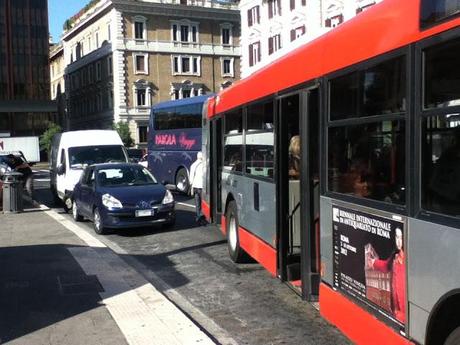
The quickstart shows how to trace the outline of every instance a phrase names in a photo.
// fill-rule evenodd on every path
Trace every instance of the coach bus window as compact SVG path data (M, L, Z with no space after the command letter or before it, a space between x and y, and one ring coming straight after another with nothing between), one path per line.
M430 26L436 23L444 20L460 13L460 4L458 1L444 0L422 0L421 5L421 26L422 28Z
M175 107L167 109L161 110L155 113L155 130L165 130L187 128L201 128L201 121L202 117L201 112L201 105L188 105L190 106Z
M242 115L242 109L237 110L233 111L226 114L225 119L224 157L224 164L223 168L226 170L229 170L233 172L242 172L243 154Z
M425 50L425 66L424 83L425 89L424 108L440 108L448 106L456 106L460 105L460 70L458 67L458 58L460 55L460 38L432 47Z
M422 120L423 139L422 146L422 207L427 210L454 216L460 216L460 185L458 181L460 174L460 114L447 114L449 115L428 117Z
M392 203L405 204L405 183L404 152L405 148L404 139L404 121L383 121L368 124L333 127L329 129L329 177L329 190L340 193Z
M246 173L257 176L273 178L274 143L273 120L273 101L268 102L259 104L248 107L247 114L246 150Z
M405 88L406 86L405 61L404 57L399 57L372 67L358 71L336 78L330 82L330 92L331 96L330 105L330 120L337 120L360 117L365 117L378 115L400 113L405 111Z

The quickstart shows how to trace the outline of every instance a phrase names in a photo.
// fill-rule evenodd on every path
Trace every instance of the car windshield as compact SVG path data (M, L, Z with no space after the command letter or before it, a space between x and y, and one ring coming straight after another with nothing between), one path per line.
M69 148L69 160L71 168L81 168L86 165L90 165L99 163L112 162L126 162L126 158L122 146L118 145L103 145L101 146L91 146L75 147Z
M97 178L100 186L105 187L134 186L157 184L157 181L149 171L141 166L121 166L123 167L109 168L99 169L97 174Z

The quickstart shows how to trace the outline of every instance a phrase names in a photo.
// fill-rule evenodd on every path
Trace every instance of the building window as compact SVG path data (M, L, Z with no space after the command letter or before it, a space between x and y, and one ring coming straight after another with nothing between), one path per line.
M139 142L142 143L146 143L148 140L148 127L146 126L139 126L138 128L139 138Z
M291 11L295 9L295 1L297 0L290 0L290 9Z
M305 26L303 25L301 26L291 30L290 35L291 33L291 42L295 40L301 36L305 34Z
M277 51L281 49L281 38L280 34L278 34L271 37L270 36L268 41L269 49L269 55L270 55Z
M232 58L223 58L221 59L222 65L222 76L225 77L233 77L234 75L234 67L233 69L234 61L233 63L234 59Z
M113 75L113 60L112 56L109 56L107 59L108 75L111 76Z
M99 47L99 32L96 32L95 35L95 41L96 47L94 48L98 49Z
M148 82L144 80L139 80L134 83L133 90L134 97L135 101L135 106L138 107L149 107L151 104L151 88Z
M260 13L259 6L256 6L248 10L248 26L250 27L252 26L260 23Z
M110 90L108 92L108 107L109 109L113 109L113 91L112 86L110 86Z
M269 18L273 18L275 16L281 15L281 1L279 0L268 0L268 14Z
M173 70L173 74L194 75L200 75L200 67L201 57L187 56L173 56L172 59Z
M140 17L134 17L134 38L137 40L145 40L146 38L146 18L138 16Z
M227 24L223 24L222 26L221 24L221 41L222 45L231 45L232 43L232 29L231 25Z
M198 24L191 22L187 20L182 20L184 21L173 22L171 27L172 33L172 39L174 42L189 43L198 43Z
M111 40L111 26L109 23L107 26L107 36L109 43Z
M139 89L138 88L136 97L137 101L137 106L145 106L146 104L146 90L144 89Z
M91 37L88 37L88 53L91 52L92 48L92 44Z
M88 68L88 81L91 85L93 83L94 77L94 70L93 65L90 65Z
M356 14L358 14L365 11L374 5L375 5L375 2L371 2L367 4L366 4L361 7L358 7L356 10Z
M190 82L192 81L187 80L181 83L172 83L171 86L171 99L174 100L198 96L203 94L203 84L198 84Z
M99 60L96 64L96 80L99 81L100 81L102 77L102 72L101 63Z
M343 23L343 15L341 14L334 16L330 18L326 19L325 24L325 26L330 28L334 28Z
M260 46L260 42L256 42L249 45L249 64L250 66L254 66L256 64L261 61L261 55Z
M137 74L148 74L148 54L135 54L133 55L134 63L134 73Z

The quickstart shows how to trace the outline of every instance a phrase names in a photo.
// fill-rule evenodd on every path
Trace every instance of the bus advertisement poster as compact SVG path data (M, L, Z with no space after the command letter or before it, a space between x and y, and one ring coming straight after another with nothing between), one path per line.
M404 222L338 206L333 206L333 247L334 257L333 272L334 288L339 290L363 302L379 315L383 315L385 320L398 329L404 331L406 312L406 263L404 249Z

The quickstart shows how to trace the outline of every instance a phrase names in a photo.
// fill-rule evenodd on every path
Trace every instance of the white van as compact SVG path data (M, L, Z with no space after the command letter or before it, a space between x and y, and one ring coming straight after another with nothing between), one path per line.
M71 210L73 200L72 195L75 185L79 180L84 167L92 164L108 162L128 162L128 157L122 141L117 132L112 130L83 130L79 131L70 131L54 135L50 155L50 166L51 190L55 198L63 201L65 210Z

